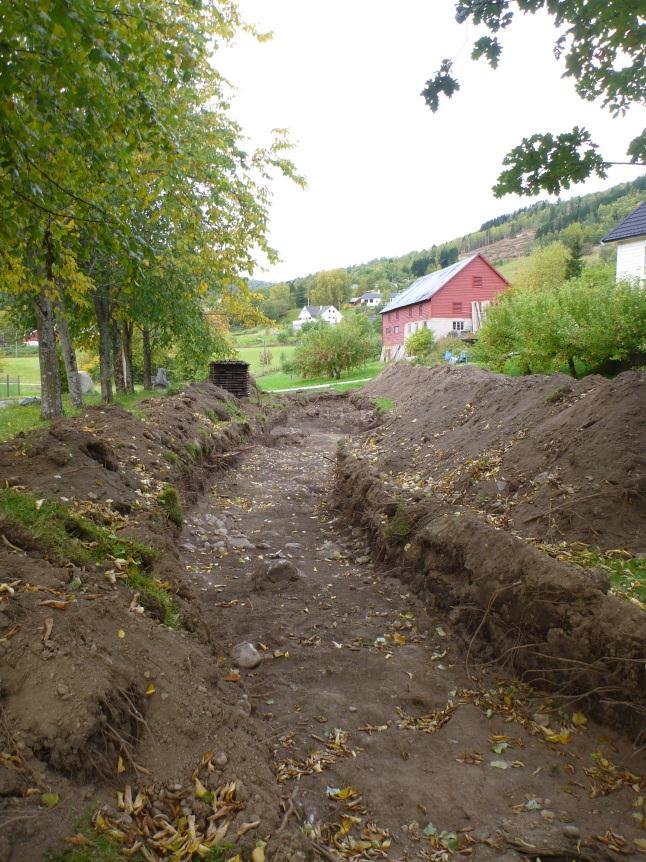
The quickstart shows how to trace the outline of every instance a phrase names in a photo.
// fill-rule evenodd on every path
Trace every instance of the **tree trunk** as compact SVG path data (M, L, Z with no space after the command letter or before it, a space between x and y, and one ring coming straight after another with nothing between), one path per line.
M55 302L55 318L61 345L71 403L75 408L83 408L84 402L78 372L78 367L75 349L71 338L63 301L62 299Z
M122 334L122 344L124 364L124 374L126 391L129 393L134 393L134 383L132 365L133 367L132 352L132 341L134 325L130 322L123 323Z
M34 303L37 322L38 336L38 342L41 388L41 415L43 419L50 419L63 415L63 410L60 375L57 356L54 323L54 315L51 299L44 288Z
M150 329L144 328L142 332L143 336L143 384L144 390L152 390L152 351L150 335Z
M573 357L569 357L568 360L568 365L571 376L575 379L577 379L577 373L575 364L574 359Z
M121 394L126 394L126 388L124 371L123 354L120 323L113 321L111 325L112 349L112 356L113 372L116 391Z
M54 285L54 253L51 235L48 227L45 233L44 243L45 259L45 282L42 286L38 297L34 302L38 333L41 388L41 415L43 419L50 419L63 414L62 394L54 325L54 312L51 295Z
M112 377L113 372L112 365L112 352L110 318L109 295L107 287L99 286L94 293L93 299L99 332L99 353L101 394L103 403L109 403L113 402Z

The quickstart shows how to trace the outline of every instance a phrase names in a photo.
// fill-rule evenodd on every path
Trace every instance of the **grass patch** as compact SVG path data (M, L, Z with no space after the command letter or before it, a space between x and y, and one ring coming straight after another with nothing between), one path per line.
M389 543L394 544L403 544L411 535L413 528L413 524L409 516L403 507L398 505L395 513L385 525L383 529L384 536Z
M128 574L128 585L140 594L141 604L148 610L159 616L164 625L174 630L181 626L181 616L172 596L159 580L147 574L136 569L131 569Z
M182 506L177 489L172 485L167 485L161 492L158 497L158 501L166 516L171 522L181 529L184 523Z
M165 448L162 452L162 457L167 461L172 464L177 465L181 463L181 459L177 453L173 451Z
M75 836L79 836L84 841L79 846L62 851L49 853L46 857L47 862L125 862L127 858L133 862L143 862L143 857L138 853L133 856L126 857L123 852L123 848L107 834L97 834L92 825L93 811L86 811L74 824Z
M243 422L248 421L248 418L237 403L233 401L226 401L224 405L226 410L234 421Z
M201 447L197 443L193 442L187 442L184 447L188 455L191 462L197 461L200 457L202 453Z
M545 398L545 404L553 404L558 402L564 398L568 395L573 391L569 385L565 385L556 388L549 393Z
M387 397L376 397L374 400L374 410L377 415L381 416L390 411L394 409L396 406L395 402L391 399Z
M157 554L152 548L129 538L121 537L87 519L74 514L68 508L57 502L47 500L38 501L32 496L9 488L0 490L0 522L3 532L11 534L7 537L19 546L23 543L39 550L46 558L61 564L71 562L81 565L100 562L110 557L132 559L136 565L142 568L149 568Z
M26 549L35 549L47 559L62 565L72 562L78 565L86 565L103 562L111 558L131 560L127 573L127 580L130 587L140 593L144 607L153 611L169 628L177 628L181 623L180 615L172 596L159 580L147 573L156 556L154 549L135 540L114 534L109 530L73 513L61 504L51 501L38 501L32 496L9 489L0 489L0 530L13 544Z

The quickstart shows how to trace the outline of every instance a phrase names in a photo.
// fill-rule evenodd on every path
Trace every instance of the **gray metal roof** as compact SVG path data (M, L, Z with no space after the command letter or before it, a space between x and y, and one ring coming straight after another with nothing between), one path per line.
M443 269L421 277L401 293L397 294L380 312L380 314L431 298L435 294L467 265L474 260L477 255L473 255Z
M607 242L618 241L635 237L646 236L646 200L630 214L603 238L602 242Z

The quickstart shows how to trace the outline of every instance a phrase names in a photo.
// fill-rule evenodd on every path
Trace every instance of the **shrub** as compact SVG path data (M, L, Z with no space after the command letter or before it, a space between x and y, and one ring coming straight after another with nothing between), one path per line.
M426 328L422 328L410 335L406 341L406 351L408 355L417 358L425 358L430 352L434 343L434 335L431 329Z
M566 363L571 373L576 378L575 359L593 370L611 361L626 362L633 360L646 350L646 291L635 283L622 282L615 284L612 274L605 265L587 268L581 276L568 280L556 288L512 290L505 293L489 311L473 354L485 363L502 370L510 354L517 354L522 372L551 371Z

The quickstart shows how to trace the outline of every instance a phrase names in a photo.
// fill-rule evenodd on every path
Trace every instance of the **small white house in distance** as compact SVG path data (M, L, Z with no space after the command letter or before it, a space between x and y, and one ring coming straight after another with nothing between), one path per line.
M368 307L376 307L381 304L381 293L378 291L368 291L360 296L349 300L349 304L355 306L360 305L364 305Z
M646 200L603 238L602 243L617 242L617 253L616 276L617 281L624 279L646 279Z
M331 325L337 325L342 319L342 315L333 305L327 306L304 306L297 319L293 321L293 329L299 331L304 324L318 322L322 321Z

